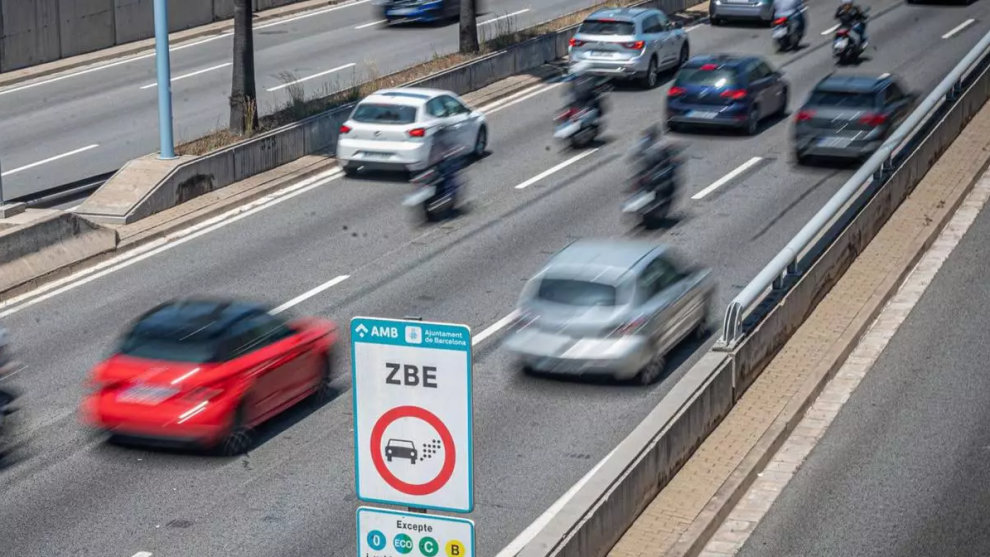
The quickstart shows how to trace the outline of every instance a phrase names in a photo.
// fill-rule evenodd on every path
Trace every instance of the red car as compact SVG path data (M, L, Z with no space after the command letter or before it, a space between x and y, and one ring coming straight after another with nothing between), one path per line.
M96 366L91 373L91 391L83 403L83 420L90 425L125 440L171 445L189 445L218 449L227 456L243 453L253 445L253 428L310 396L325 400L332 393L331 380L332 355L337 341L337 328L333 322L308 318L285 322L262 305L248 302L197 299L168 302L140 316L123 337L116 354Z

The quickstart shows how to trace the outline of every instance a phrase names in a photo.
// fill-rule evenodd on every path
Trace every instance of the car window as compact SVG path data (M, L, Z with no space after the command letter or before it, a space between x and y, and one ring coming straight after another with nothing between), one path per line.
M592 35L633 35L635 30L633 22L621 21L599 20L585 20L579 29L577 33Z
M655 15L645 18L642 24L644 34L653 34L662 32L664 29L658 18Z
M662 257L658 257L647 266L639 277L639 285L641 290L646 296L651 297L661 293L679 280L680 274L674 266L668 261Z
M438 97L429 101L426 106L429 114L437 118L444 118L448 116L448 112L442 98Z
M267 313L258 313L243 319L232 325L227 334L227 341L226 346L229 358L236 358L277 342L292 335L293 331L279 319Z
M393 125L403 125L415 122L416 118L416 107L408 106L370 103L362 103L357 106L351 118L354 122Z
M811 106L845 108L871 108L875 107L876 101L876 97L874 93L856 92L846 92L824 91L818 91L813 92L807 104Z
M559 304L586 307L598 306L603 307L616 306L617 294L616 288L611 285L587 281L562 279L546 279L541 280L537 295L539 299Z
M758 71L762 77L769 77L774 74L774 70L766 63L761 61L762 62L758 62Z
M682 86L730 87L735 85L738 81L735 71L727 68L712 70L707 70L699 68L684 68L679 72L675 81L675 85Z
M886 89L884 93L885 95L885 103L890 104L895 103L901 101L904 95L901 90L897 84L891 83Z
M448 114L454 115L458 114L469 113L470 111L462 104L457 100L452 97L448 96L444 96L440 98L444 104L447 110Z
M118 349L118 353L129 357L153 360L190 363L211 363L219 361L221 352L221 343L211 340L199 340L195 341L170 338L157 338L153 336L132 334L126 336Z
M667 27L667 26L670 22L669 18L667 17L665 13L661 12L658 11L656 15L658 19L661 26Z

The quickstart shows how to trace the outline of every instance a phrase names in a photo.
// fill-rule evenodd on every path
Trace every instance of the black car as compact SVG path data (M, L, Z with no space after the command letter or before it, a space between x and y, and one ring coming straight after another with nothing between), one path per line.
M752 136L759 131L760 123L769 116L785 114L788 106L789 87L781 72L775 70L762 58L751 56L714 55L692 57L678 72L667 96L667 123L670 130L674 131L687 126L712 126L741 128Z
M916 93L908 92L897 79L889 74L866 74L834 73L823 78L812 90L809 97L795 117L794 134L794 148L797 161L804 164L810 157L818 156L851 159L866 159L878 149L902 120L909 114L917 97Z

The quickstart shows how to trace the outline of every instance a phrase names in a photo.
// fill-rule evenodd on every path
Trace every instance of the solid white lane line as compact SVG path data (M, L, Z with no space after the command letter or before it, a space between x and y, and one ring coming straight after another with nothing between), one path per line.
M503 317L473 337L472 346L479 344L502 329L514 320L518 314L518 311L516 310Z
M833 378L829 382L747 492L743 500L747 501L746 509L732 508L725 521L708 543L707 550L734 555L741 549L764 516L824 435L845 404L882 354L899 328L907 319L937 275L940 269L978 217L990 197L990 173L986 173L964 200L931 247L923 256L859 341Z
M272 313L277 314L283 312L292 307L299 304L328 289L348 279L350 275L341 275L296 297L272 310Z
M268 92L271 92L283 89L293 85L301 83L327 75L347 68L354 67L357 63L350 63L318 73L310 76L267 89Z
M945 34L940 38L944 39L948 39L957 34L972 24L977 20L974 19L969 19L964 22L951 30Z
M338 168L334 168L276 192L185 229L181 230L117 256L64 278L53 281L27 293L0 302L0 318L6 317L36 304L52 298L164 252L312 190L326 185L342 177L344 173Z
M590 155L598 151L600 148L595 148L581 153L551 168L516 186L515 189L523 189L553 174Z
M135 554L133 557L152 557L153 553L147 552L142 551Z
M839 28L839 25L837 24L821 32L822 37L823 36L828 35L830 34Z
M198 75L227 67L233 64L230 62L218 65L179 76L171 78L171 83ZM157 86L158 82L156 82L139 87L142 90L149 89Z
M88 146L55 156L39 161L17 168L4 172L0 176L3 177L10 175L32 168L84 152L93 149L97 148L100 144L93 144Z
M696 194L692 196L692 200L699 200L705 197L714 191L732 180L763 160L762 157L753 157L748 161Z
M616 449L614 449L600 461L539 517L502 550L495 557L514 557L550 522L603 465L612 455Z
M354 27L354 29L363 29L381 24L387 22L387 20L377 20L379 21L375 21L368 23L364 24Z
M505 19L531 11L528 9L524 9L518 11L507 14L477 23L478 26L490 24L500 20Z

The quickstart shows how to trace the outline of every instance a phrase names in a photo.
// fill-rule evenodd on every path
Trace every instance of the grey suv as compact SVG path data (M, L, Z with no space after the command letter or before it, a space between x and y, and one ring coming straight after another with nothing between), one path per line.
M627 79L633 78L642 79L645 87L652 88L658 86L658 75L660 71L679 68L690 56L688 37L681 24L673 22L661 11L656 9L634 8L609 9L597 10L584 21L570 41L569 54L570 63L586 62L591 74Z

